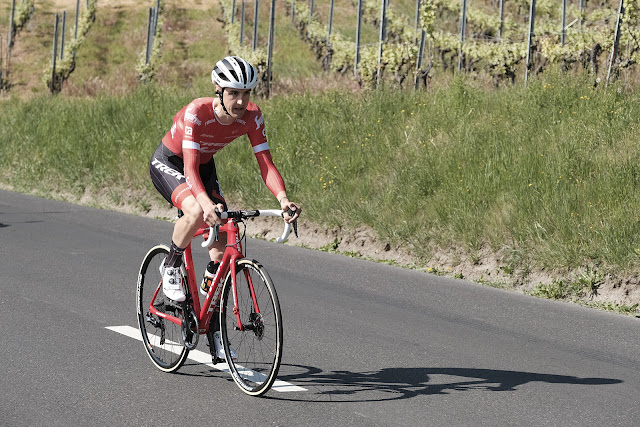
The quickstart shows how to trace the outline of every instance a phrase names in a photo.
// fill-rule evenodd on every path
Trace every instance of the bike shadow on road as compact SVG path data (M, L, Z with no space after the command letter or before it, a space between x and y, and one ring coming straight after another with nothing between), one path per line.
M550 384L601 385L620 384L622 380L610 378L584 378L572 376L503 370L449 367L435 368L384 368L376 371L364 372L340 371L324 371L315 367L299 365L282 365L278 378L305 388L316 394L316 398L299 399L293 396L270 393L267 398L307 401L311 400L350 401L380 401L404 399L427 395L440 395L468 391L482 391L501 392L516 391L519 386L534 382L542 382Z

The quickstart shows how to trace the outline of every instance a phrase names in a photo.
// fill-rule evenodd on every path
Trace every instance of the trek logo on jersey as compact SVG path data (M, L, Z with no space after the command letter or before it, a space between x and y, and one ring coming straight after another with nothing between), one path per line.
M195 124L195 125L200 126L202 122L198 119L197 115L187 112L185 114L185 120Z
M177 180L183 179L185 177L181 173L160 162L159 160L155 159L154 159L152 163L153 166L159 171L165 174L173 177Z
M205 123L205 126L209 126L208 125L216 122L216 120L214 119L209 119L211 120L207 120Z
M263 115L258 116L260 117L255 117L254 120L256 124L256 130L259 129L262 124L264 124L264 119Z
M243 125L246 125L246 121L245 121L241 119L236 119L236 123L237 122Z
M192 136L193 134L193 128L188 126L186 126L185 129L185 135Z
M201 141L200 144L202 153L203 152L209 153L214 152L226 146L226 143L221 143L209 142Z

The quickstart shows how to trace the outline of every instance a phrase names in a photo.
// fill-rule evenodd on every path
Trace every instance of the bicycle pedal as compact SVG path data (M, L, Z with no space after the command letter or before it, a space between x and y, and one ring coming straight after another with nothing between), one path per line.
M218 363L225 362L226 362L226 359L222 359L217 357L218 356L212 356L212 364L215 365Z

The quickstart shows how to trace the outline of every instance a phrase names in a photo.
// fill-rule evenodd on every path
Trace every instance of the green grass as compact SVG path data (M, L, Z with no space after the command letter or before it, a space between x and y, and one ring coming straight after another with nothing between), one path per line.
M326 225L371 226L384 240L411 248L416 255L427 260L436 248L461 247L471 259L484 244L497 251L508 246L515 255L505 262L509 270L540 268L576 269L582 266L598 264L603 271L614 269L619 275L632 270L640 257L639 216L640 155L636 139L640 107L636 94L619 92L615 88L595 90L579 79L565 80L547 75L544 80L532 82L529 87L495 91L476 88L460 80L429 92L401 92L389 90L356 94L342 91L286 97L280 96L259 103L265 114L272 155L284 177L291 197L304 205L306 218ZM65 190L79 197L85 190L99 191L104 188L137 189L156 197L148 178L147 162L151 153L169 127L174 113L191 99L211 91L205 82L185 92L149 85L123 97L103 97L82 100L57 97L3 103L0 128L10 130L0 135L1 180L22 191L36 189L42 194ZM243 200L247 206L273 205L274 201L259 176L258 167L248 143L243 138L216 156L222 185L230 199Z

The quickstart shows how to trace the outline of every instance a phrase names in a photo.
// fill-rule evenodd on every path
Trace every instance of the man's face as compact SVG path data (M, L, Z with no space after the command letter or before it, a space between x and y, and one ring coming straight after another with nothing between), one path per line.
M223 93L224 104L229 114L235 119L241 118L244 114L248 105L250 97L250 89L242 89L226 88Z

